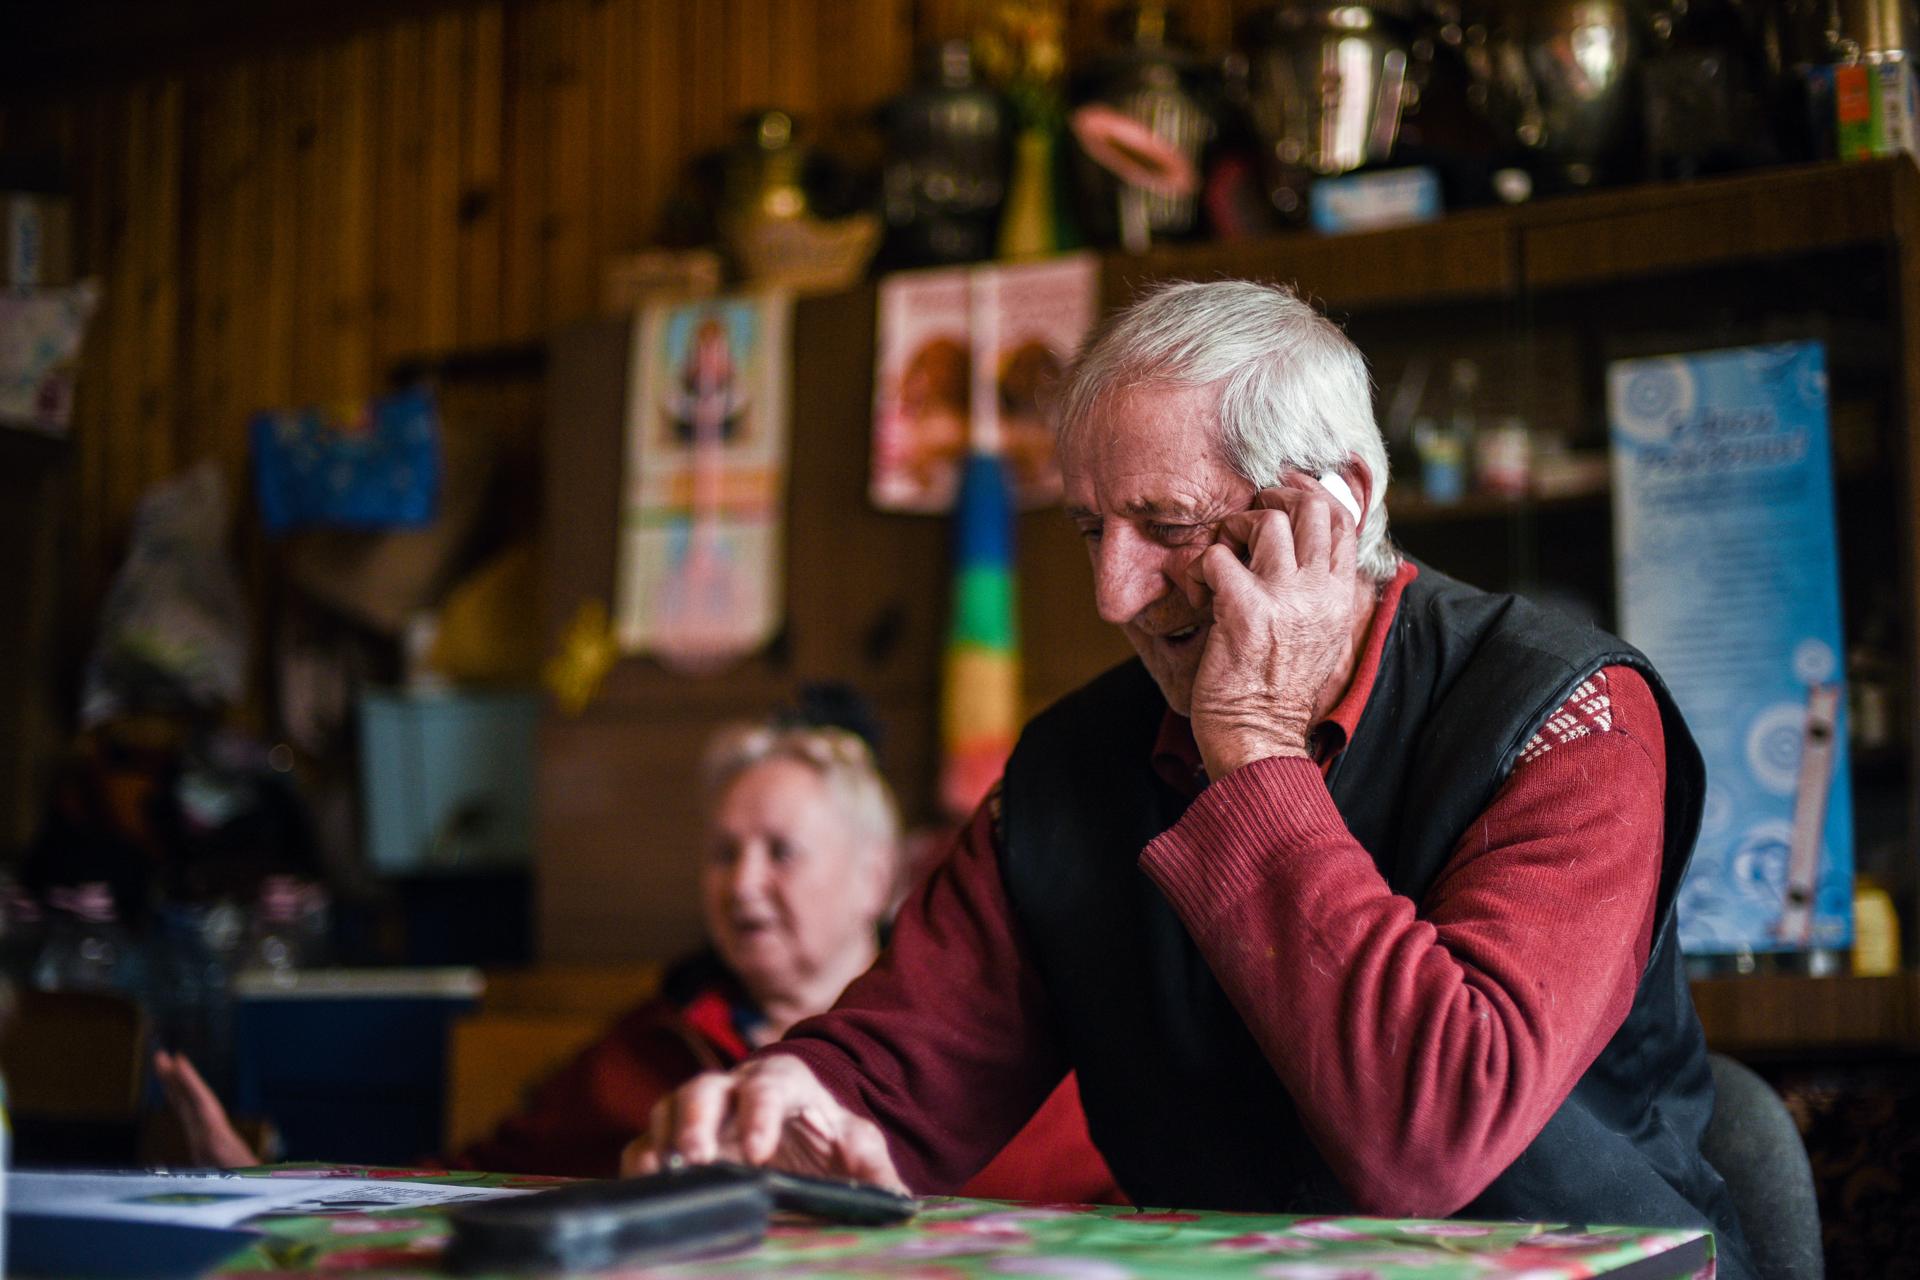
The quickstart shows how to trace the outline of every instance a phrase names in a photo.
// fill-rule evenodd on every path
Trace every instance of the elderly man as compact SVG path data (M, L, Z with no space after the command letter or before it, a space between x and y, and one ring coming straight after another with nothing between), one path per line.
M1169 285L1134 305L1092 341L1069 376L1058 425L1069 512L1087 542L1099 614L1124 630L1139 658L1098 678L1030 723L997 790L902 916L888 952L834 1007L730 1074L703 1077L661 1104L630 1168L729 1155L932 1191L958 1187L1071 1068L1077 1069L1094 1140L1135 1203L1250 1210L1710 1225L1720 1236L1722 1275L1747 1272L1731 1202L1698 1146L1713 1103L1703 1041L1681 970L1671 905L1698 823L1704 771L1687 729L1647 660L1618 639L1509 597L1481 593L1398 556L1386 538L1386 463L1362 358L1337 328L1285 290L1246 282Z

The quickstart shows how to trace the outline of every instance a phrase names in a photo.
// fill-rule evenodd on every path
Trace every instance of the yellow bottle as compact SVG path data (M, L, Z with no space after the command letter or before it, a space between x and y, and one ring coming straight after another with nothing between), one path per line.
M1852 956L1852 972L1857 976L1885 976L1898 972L1900 965L1900 938L1898 917L1890 894L1869 876L1856 877L1854 900L1855 935Z

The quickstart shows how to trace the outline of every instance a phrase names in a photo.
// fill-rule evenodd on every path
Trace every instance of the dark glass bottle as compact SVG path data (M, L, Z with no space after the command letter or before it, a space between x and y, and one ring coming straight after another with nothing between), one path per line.
M972 262L992 257L997 226L1007 186L1012 126L1011 111L1003 96L978 82L968 44L954 39L927 49L918 85L886 105L881 112L888 152L883 181L883 205L886 227L881 264L890 268Z

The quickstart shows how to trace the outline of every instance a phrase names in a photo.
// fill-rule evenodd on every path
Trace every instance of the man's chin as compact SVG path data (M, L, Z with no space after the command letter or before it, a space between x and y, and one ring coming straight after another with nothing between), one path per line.
M1160 690L1171 710L1182 716L1190 715L1191 695L1194 672L1191 665L1180 660L1180 655L1170 652L1164 642L1151 637L1131 638L1144 665Z
M1178 678L1164 679L1156 674L1155 679L1170 709L1175 713L1183 717L1190 717L1191 695L1191 677L1186 673L1181 673Z

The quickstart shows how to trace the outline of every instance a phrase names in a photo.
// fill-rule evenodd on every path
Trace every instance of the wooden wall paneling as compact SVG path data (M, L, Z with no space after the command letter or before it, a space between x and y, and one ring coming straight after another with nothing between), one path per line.
M620 440L627 392L625 372L630 330L626 322L609 320L576 325L556 335L549 349L546 384L547 398L542 427L543 477L541 572L545 646L553 652L580 607L596 601L612 612L614 550L623 467Z
M113 238L115 191L112 141L118 120L115 95L97 89L71 100L77 126L72 161L75 176L78 266L82 273L98 279L102 293L89 330L76 391L75 416L71 431L75 454L73 472L75 550L78 572L73 595L77 601L92 602L105 580L110 508L106 482L114 380L114 328L111 287L114 256ZM87 642L77 631L74 639Z
M608 887L657 870L674 883L673 866L656 869L625 856L627 843L648 851L656 841L686 836L684 814L678 831L664 830L662 814L632 815L612 798L622 795L669 781L652 774L626 774L633 762L613 759L616 744L605 723L628 724L628 738L640 729L619 709L609 711L604 697L580 717L569 717L550 706L542 721L537 768L537 936L541 959L632 954L633 933L621 933L630 904ZM551 650L581 605L597 600L611 609L615 535L621 483L621 436L626 394L625 371L631 331L625 323L608 321L574 327L555 337L548 364L543 517L542 580L546 643ZM611 768L616 779L610 792L598 792L593 781ZM647 834L644 841L628 842L611 835L624 829Z
M146 437L151 425L143 404L149 376L143 343L148 323L146 294L158 220L165 218L165 196L146 190L154 177L150 151L157 125L152 81L142 81L129 85L124 96L126 127L116 142L115 164L119 174L116 207L115 333L120 377L113 391L114 419L110 436L112 505L122 520L129 519L141 493L153 453L158 453L165 445L150 446Z
M182 150L184 84L175 74L146 83L135 102L140 115L129 159L129 215L134 262L134 338L138 353L138 378L133 405L135 415L128 427L133 448L134 498L177 470L181 451L177 360L180 346L181 270L181 187L184 177Z
M646 236L645 200L640 185L638 38L639 0L603 0L591 7L584 56L592 121L592 199L586 239L595 252L589 265L587 298L597 314L601 299L601 267L608 253L638 248Z
M703 844L698 753L711 713L665 710L651 717L547 718L540 728L540 806L537 947L542 962L666 958L693 948L703 935L697 905L698 856Z
M458 204L459 278L458 342L464 346L488 346L502 341L501 292L503 246L502 232L505 60L503 3L495 0L467 9L462 16L464 38L460 184Z
M466 86L464 60L466 52L462 14L449 8L424 19L426 99L423 164L419 174L426 232L417 250L422 256L423 325L415 350L426 353L441 353L457 347L459 339L460 184L465 116L462 94Z
M336 272L325 286L326 349L331 359L332 395L360 399L382 386L381 367L376 358L372 319L372 259L379 193L375 185L376 119L378 51L377 36L364 32L351 35L330 50L324 92L327 146L323 179L335 187L331 226L321 232L335 243ZM434 237L458 246L452 230Z
M222 420L225 400L224 365L232 299L227 291L222 246L233 242L237 217L234 205L234 168L244 136L240 121L228 119L236 113L240 70L229 64L195 77L189 84L184 128L187 142L183 185L184 271L186 278L183 332L176 375L182 387L183 451L189 459L196 459L218 443L216 424Z
M767 99L773 103L792 104L792 109L811 118L816 115L819 101L814 60L796 55L807 48L819 21L820 0L771 0L766 20L770 40Z
M655 2L644 5L644 23L638 33L637 55L639 132L641 165L638 181L643 223L649 234L658 229L666 200L683 180L688 153L684 148L685 108L677 84L682 68L685 10L677 4Z
M188 353L194 379L208 389L208 419L200 425L202 453L217 448L220 441L235 442L224 464L237 506L248 492L246 430L251 413L266 405L259 378L265 295L258 267L267 231L270 138L266 129L263 82L267 71L256 62L236 61L227 88L214 99L221 105L231 164L226 173L227 224L196 228L195 252L208 258L212 297L203 304L213 313L219 341Z
M597 309L597 247L591 241L595 156L592 108L587 73L590 6L583 0L555 6L545 69L547 108L545 207L543 234L546 259L544 325L547 330L588 317Z
M808 677L832 676L847 679L874 696L914 692L933 702L947 611L950 523L942 518L881 513L867 499L876 295L871 287L802 301L796 305L787 562L789 645L793 670ZM911 791L926 779L901 781Z
M910 82L915 30L911 6L890 0L846 0L822 5L813 48L820 105L816 112L821 130L858 126L884 101L905 89Z
M374 186L378 212L372 236L374 356L383 366L423 350L426 322L424 242L429 228L422 176L428 128L426 26L418 20L400 19L379 32L380 92L375 111L379 140L375 156Z
M109 561L116 559L140 486L139 399L143 376L139 339L140 241L146 228L145 207L135 186L142 85L132 84L111 89L105 125L100 138L109 182L106 269L100 314L102 349L107 372L105 418L90 445L101 452L104 526L102 548Z
M680 58L672 76L680 91L683 132L678 143L686 160L733 141L735 122L727 112L725 6L708 0L680 0Z
M47 766L57 747L64 688L56 678L55 641L70 580L59 558L59 513L70 452L66 444L35 432L0 430L0 551L13 598L0 621L0 853L11 855L32 840L43 818Z
M547 126L546 68L548 64L554 3L514 4L505 9L504 178L502 283L503 291L502 337L508 343L535 339L544 332L544 275L547 261L544 247Z
M727 119L736 119L752 111L776 107L801 115L806 104L781 99L774 91L773 76L774 54L770 22L777 0L723 0L715 6L723 10L723 58L725 91L724 112Z
M255 340L253 408L289 406L297 392L294 368L294 275L297 244L300 107L296 81L300 78L302 57L294 53L273 54L255 88L259 98L266 141L265 160L251 280L260 295Z
M912 5L913 21L912 42L916 51L948 39L971 39L991 7L985 0L918 0Z
M340 200L333 188L331 149L338 135L326 81L332 45L303 47L293 61L288 82L282 89L288 109L287 126L291 133L290 182L283 195L292 205L287 211L293 257L287 275L290 286L287 338L291 340L292 403L337 402L341 392L332 383L332 360L328 348L327 303L343 252L332 226Z

